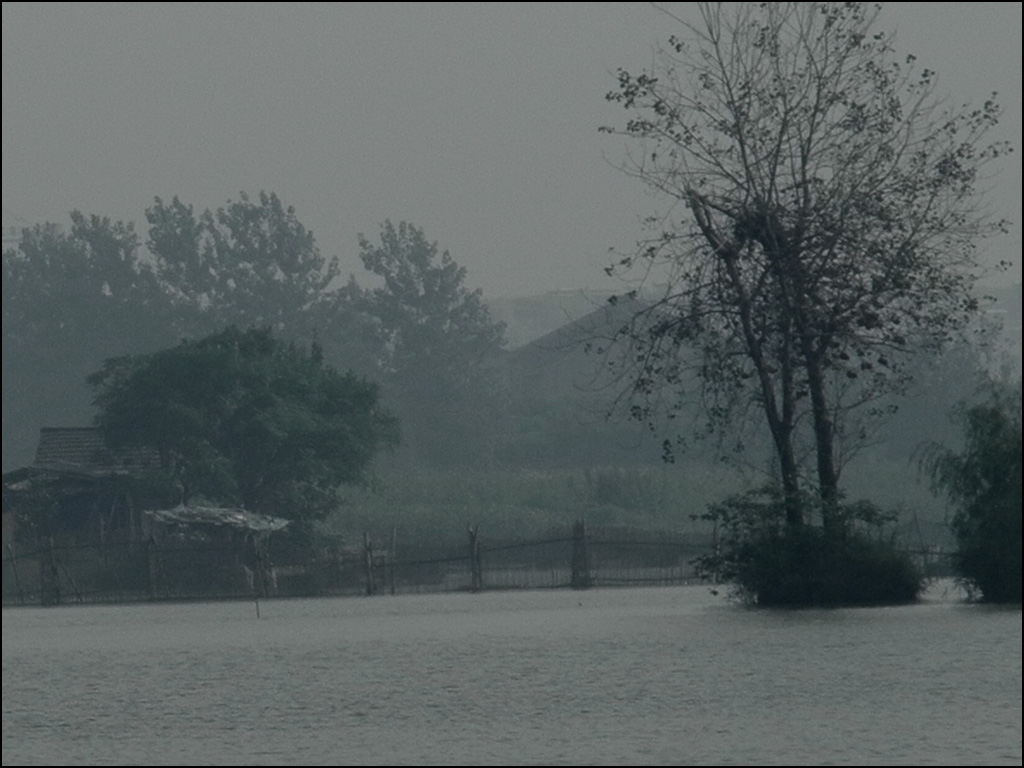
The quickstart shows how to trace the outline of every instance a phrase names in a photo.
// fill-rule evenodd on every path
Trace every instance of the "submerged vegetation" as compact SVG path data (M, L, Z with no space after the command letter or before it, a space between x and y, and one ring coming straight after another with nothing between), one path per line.
M699 518L716 526L716 546L712 552L698 558L696 564L701 577L731 584L736 598L761 606L828 606L905 603L915 600L923 587L923 576L908 554L896 544L892 527L898 516L884 512L870 502L841 503L838 508L839 524L827 528L810 524L791 526L786 523L786 507L781 490L767 487L731 497L708 508ZM799 505L807 518L813 517L809 511L821 505L817 500L804 497Z

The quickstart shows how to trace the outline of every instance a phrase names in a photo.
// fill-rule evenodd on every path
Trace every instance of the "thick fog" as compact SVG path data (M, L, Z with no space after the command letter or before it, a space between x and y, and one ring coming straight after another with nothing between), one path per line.
M619 65L635 71L648 65L655 42L673 32L673 21L653 7L639 4L48 4L3 3L3 223L6 230L47 220L66 223L70 209L144 223L143 213L157 195L167 200L177 195L200 211L261 190L276 192L314 233L323 253L342 257L342 273L359 272L357 233L373 236L384 219L413 221L468 269L467 282L490 298L611 286L603 272L609 248L628 249L640 234L639 220L656 206L636 182L615 169L625 150L620 139L597 133L600 125L623 123L624 111L604 101ZM898 49L940 73L940 90L953 102L979 102L996 90L1006 110L998 134L1021 146L1021 11L1019 3L931 4L891 3L882 10L881 27L898 29ZM990 180L992 214L1018 220L1022 202L1019 160ZM1007 237L984 245L989 258L1016 258L1008 282L1019 282L1020 226Z
M630 4L563 5L541 4L271 4L265 5L3 4L3 216L5 249L16 245L19 230L52 220L68 231L72 210L134 224L139 244L147 240L146 209L178 197L196 213L270 192L312 232L323 258L339 257L339 285L352 273L364 287L376 284L360 263L360 235L375 243L383 221L411 222L465 269L465 286L480 289L494 319L507 322L507 348L517 348L588 312L602 292L623 288L604 274L614 252L629 252L643 233L641 220L667 203L645 194L641 183L620 170L628 151L621 137L599 132L600 125L623 126L627 113L605 100L620 66L635 72L651 65L653 48L679 27L677 20L653 6ZM5 470L30 462L40 426L90 424L94 413L85 379L107 357L168 346L177 334L199 336L230 323L265 323L258 306L243 312L241 291L191 331L169 321L137 295L112 312L48 287L50 304L21 295L20 330L5 329L4 443ZM935 5L893 3L883 8L879 28L897 30L896 50L939 72L939 90L952 104L984 102L995 90L1005 110L993 138L1021 147L1020 4ZM575 394L596 364L568 358L560 369L533 370L530 351L513 359L526 394L512 408L504 457L553 465L571 454L568 444L587 447L568 462L615 464L624 458L658 462L656 440L637 453L636 431L616 435L625 451L608 453L611 433L577 431ZM1020 351L1020 164L1014 155L984 184L990 215L1011 220L1010 233L981 242L982 262L1012 261L1010 270L990 277ZM332 363L383 380L388 402L409 401L402 416L407 425L438 415L403 389L439 359L420 348L418 363L378 376L358 360L379 355L351 344L362 333L337 311L303 327L277 326L304 342L317 330ZM586 395L591 429L616 393L609 390ZM494 408L484 400L454 407L468 427ZM943 382L935 376L948 400L931 410L937 421L965 384ZM121 300L101 278L91 294ZM439 378L429 401L455 381ZM438 433L436 443L455 446L452 435ZM672 11L685 17L695 11L685 3ZM69 275L64 284L81 288L84 279ZM420 437L420 452L440 456ZM320 255L299 249L312 264Z
M140 514L186 508L163 522L201 526L241 518L253 560L223 582L257 598L278 589L251 532L289 529L295 595L357 585L338 565L358 551L368 595L376 592L373 541L418 563L441 563L433 550L471 546L471 589L484 588L479 541L573 543L565 578L531 586L593 586L586 543L602 527L616 552L626 531L680 545L677 555L643 555L637 568L673 568L672 582L727 573L763 543L775 562L777 524L793 536L793 568L772 566L784 588L741 586L766 604L869 604L913 599L921 589L908 553L875 562L875 539L858 539L862 525L928 560L966 530L926 486L924 455L955 464L968 406L985 396L1016 409L1018 474L1021 337L1021 165L1021 73L1020 3L886 4L870 36L861 34L868 4L793 5L788 15L700 17L699 4L3 4L3 409L4 549L39 554L39 603L62 599L54 532L102 549L90 572L111 577L107 545L141 543ZM688 97L665 53L690 20L727 29ZM151 559L135 597L202 596L161 578ZM610 276L628 262L650 271L641 291ZM677 570L684 546L709 552L691 573ZM1018 500L991 506L1018 528ZM335 575L310 569L331 544ZM666 583L644 571L610 583ZM428 568L426 584L442 584L445 569ZM533 559L555 574L551 553ZM890 580L888 562L909 565ZM196 577L204 591L221 577Z

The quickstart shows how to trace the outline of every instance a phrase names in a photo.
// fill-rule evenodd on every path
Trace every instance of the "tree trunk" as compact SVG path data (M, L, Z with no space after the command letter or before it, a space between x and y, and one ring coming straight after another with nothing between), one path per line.
M838 503L839 499L838 472L835 461L834 442L834 430L825 389L826 384L820 357L814 348L813 341L805 334L801 334L801 343L812 406L813 427L814 431L819 492L822 502L823 527L827 530L833 530L838 522Z
M724 239L715 228L708 212L706 201L693 191L688 196L691 208L704 237L722 260L729 285L735 291L743 340L759 380L765 414L779 460L787 524L794 527L803 524L803 515L800 503L799 475L793 442L793 433L795 412L793 386L791 319L782 330L778 361L781 371L781 391L777 397L771 367L765 355L768 341L754 329L752 300L745 284L739 263L741 245L734 241Z

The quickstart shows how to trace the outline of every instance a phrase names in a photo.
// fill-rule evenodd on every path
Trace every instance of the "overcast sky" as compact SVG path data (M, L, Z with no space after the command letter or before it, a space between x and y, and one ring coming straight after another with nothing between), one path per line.
M604 102L618 66L639 70L649 63L652 46L673 31L672 23L647 4L362 4L208 4L4 3L3 8L3 222L6 227L48 220L65 223L72 208L132 221L145 234L144 210L155 197L179 196L199 210L264 190L277 192L314 234L324 254L341 256L343 272L360 274L358 233L375 239L382 220L414 222L469 270L468 282L493 297L610 286L602 271L610 248L628 249L640 234L639 219L656 204L611 164L622 156L622 140L598 132L599 125L621 122L625 113ZM898 49L940 73L940 89L956 101L982 101L995 89L1006 109L999 135L1021 148L1021 4L1015 3L889 3L883 8L882 27L898 30ZM1009 280L1020 281L1021 160L1015 153L992 184L992 210L1015 221L1012 236L985 246L991 257L1015 260Z

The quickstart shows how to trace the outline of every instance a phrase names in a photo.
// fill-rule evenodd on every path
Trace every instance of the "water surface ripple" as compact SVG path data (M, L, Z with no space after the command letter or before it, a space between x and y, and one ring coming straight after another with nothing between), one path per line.
M891 608L760 612L735 606L699 587L526 592L264 601L258 620L252 603L103 606L3 610L3 764L786 764L1021 764L1021 611L967 605L947 584L918 605Z

